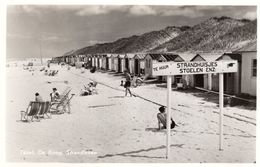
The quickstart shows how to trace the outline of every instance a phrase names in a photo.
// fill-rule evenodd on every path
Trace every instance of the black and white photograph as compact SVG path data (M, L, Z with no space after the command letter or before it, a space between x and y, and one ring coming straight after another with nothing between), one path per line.
M257 4L239 5L206 5L187 4L183 5L163 4L159 5L143 4L29 4L6 4L6 49L4 67L5 97L3 102L5 106L5 148L5 161L9 163L176 163L229 163L256 164L257 138Z

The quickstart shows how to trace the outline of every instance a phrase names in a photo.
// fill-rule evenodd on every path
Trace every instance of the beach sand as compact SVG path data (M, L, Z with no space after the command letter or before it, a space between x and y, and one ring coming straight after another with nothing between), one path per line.
M124 88L120 86L120 81L124 79L122 75L117 76L112 73L102 72L90 73L87 69L83 74L80 69L62 67L52 64L51 69L60 70L56 76L46 76L38 70L42 67L35 67L34 73L24 69L20 66L7 68L6 79L7 90L6 105L6 156L8 162L71 162L75 163L86 162L94 163L105 162L140 162L144 163L148 162L195 163L205 162L210 163L254 163L256 159L256 111L235 107L225 107L224 114L230 115L224 117L224 137L223 150L219 152L218 145L219 141L218 128L218 122L219 118L217 105L193 94L177 91L172 91L172 107L171 114L178 126L171 131L171 146L169 159L165 159L166 134L164 130L157 131L157 115L159 106L153 103L143 99L144 98L166 106L166 88L159 87L154 84L145 85L131 89L138 97L124 97ZM38 122L25 123L20 121L20 111L25 110L30 102L34 100L34 94L38 91L44 100L50 100L50 94L54 86L61 92L68 86L72 88L73 97L71 103L71 114L53 115L51 119L43 119ZM79 96L80 90L92 80L98 81L97 90L99 94L88 96Z

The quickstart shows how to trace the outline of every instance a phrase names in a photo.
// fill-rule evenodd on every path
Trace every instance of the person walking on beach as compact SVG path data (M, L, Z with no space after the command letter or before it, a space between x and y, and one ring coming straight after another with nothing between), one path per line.
M125 96L127 96L127 92L129 92L131 97L132 97L132 94L130 90L131 82L131 77L130 73L126 70L123 72L125 73L126 81L124 86L125 88Z
M49 95L51 96L51 101L56 101L60 98L60 94L57 89L58 88L53 88L53 92Z
M43 100L41 96L40 96L38 92L36 93L35 94L35 101L38 102L43 102Z
M158 124L158 128L159 130L164 129L166 129L167 125L166 127L167 122L166 119L167 121L166 117L167 119L167 115L165 111L165 107L163 106L159 107L159 109L160 113L157 114ZM171 119L171 128L172 130L175 126L176 125L172 118Z

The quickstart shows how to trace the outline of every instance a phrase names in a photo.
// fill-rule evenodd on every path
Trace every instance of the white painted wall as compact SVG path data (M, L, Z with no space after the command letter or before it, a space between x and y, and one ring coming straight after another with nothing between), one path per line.
M256 52L243 52L242 55L242 67L241 84L241 93L246 93L251 95L256 96L256 77L253 77L252 74L253 59L256 59Z

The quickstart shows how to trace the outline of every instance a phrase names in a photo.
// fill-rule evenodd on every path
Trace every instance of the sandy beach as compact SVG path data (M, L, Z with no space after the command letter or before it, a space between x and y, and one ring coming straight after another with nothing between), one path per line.
M35 72L30 72L19 65L6 68L6 83L7 87L6 108L6 156L8 162L64 162L79 163L84 162L97 163L106 162L133 163L138 162L143 163L158 162L163 163L167 162L176 163L254 163L256 159L256 111L238 107L224 107L224 137L223 150L219 152L218 145L219 140L218 129L219 111L216 103L211 102L193 93L172 90L172 116L178 126L171 131L171 155L169 159L165 159L165 145L166 135L165 131L157 131L157 115L159 106L155 103L166 105L166 88L155 84L148 84L135 88L131 88L136 97L124 97L124 88L119 85L124 76L109 72L101 72L91 73L86 69L84 73L74 67L69 70L65 67L52 64L50 68L60 71L56 76L47 76L40 72L41 67L35 67ZM20 121L20 112L26 109L30 101L34 101L34 94L38 91L45 101L50 101L50 94L54 86L61 92L67 87L71 87L74 94L71 103L71 114L52 115L52 118L26 123ZM87 96L79 96L80 90L92 80L98 82L97 88L98 94Z

